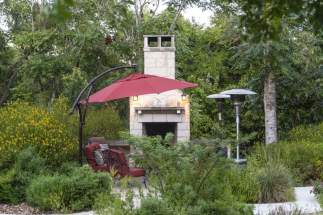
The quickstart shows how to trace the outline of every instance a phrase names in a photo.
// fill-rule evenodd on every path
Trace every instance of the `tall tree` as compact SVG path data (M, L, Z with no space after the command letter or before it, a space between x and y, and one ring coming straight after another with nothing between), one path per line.
M320 0L308 1L292 1L270 0L262 1L234 0L222 1L210 1L216 5L220 5L224 8L237 8L233 11L241 17L241 24L249 41L263 44L263 57L262 61L264 65L265 78L264 79L264 96L263 100L264 104L266 143L268 144L273 143L278 141L277 126L277 94L276 77L275 73L271 70L272 64L270 49L272 41L280 41L283 30L287 20L296 20L298 27L302 27L303 24L309 23L313 26L312 30L321 31L319 30L323 22L323 5Z

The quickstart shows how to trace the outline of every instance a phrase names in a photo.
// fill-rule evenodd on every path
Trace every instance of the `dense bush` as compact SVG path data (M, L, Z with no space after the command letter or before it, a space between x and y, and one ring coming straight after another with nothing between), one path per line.
M319 124L320 125L305 127L301 126L294 129L289 134L290 138L287 140L278 142L278 143L267 146L257 146L248 158L249 162L256 168L261 168L268 162L274 162L279 163L288 168L293 176L294 181L299 185L307 185L312 183L317 180L323 180L323 138L321 138L323 131L323 123Z
M19 202L19 199L17 195L16 194L16 190L13 183L12 183L14 180L14 171L10 170L11 171L2 171L0 174L0 202L3 203L10 203L15 204Z
M124 130L125 126L122 123L122 121L119 116L117 111L113 108L108 106L109 107L105 107L98 109L94 108L90 108L87 113L86 119L85 134L86 137L101 136L105 137L107 139L115 139L119 137L119 132L123 130Z
M279 164L269 162L263 166L257 166L252 163L254 162L249 162L245 168L236 168L235 171L232 171L232 175L230 182L229 182L232 187L234 193L238 198L241 202L256 203L279 202L283 202L290 201L294 199L294 195L292 179L291 175L286 168ZM232 178L237 178L240 180L233 180Z
M232 191L238 199L242 202L252 203L256 203L260 202L259 200L260 186L257 180L256 181L257 171L258 170L248 165L246 168L241 168L237 167L232 170L231 175L230 185L232 186ZM238 179L239 180L234 180L234 179Z
M174 145L167 141L172 139L167 137L164 141L160 137L154 138L129 139L129 141L141 149L143 154L135 160L144 167L148 173L150 185L159 191L162 198L169 207L175 209L183 214L252 214L252 210L244 204L239 203L232 193L232 188L229 180L238 180L231 177L232 164L227 160L216 155L214 144L193 144L191 143Z
M315 125L299 126L294 128L290 131L288 135L288 139L291 141L308 141L314 143L323 143L323 123L322 123Z
M260 190L259 195L259 201L264 203L275 202L284 202L293 200L294 196L294 191L292 186L292 182L291 178L287 169L279 164L269 163L264 167L259 170L256 177L256 181L258 182Z
M22 150L17 156L16 162L11 169L3 171L0 175L0 202L12 203L16 203L24 201L26 188L29 184L32 179L37 176L45 172L46 168L44 160L39 156L33 148L29 147L29 148Z
M73 159L77 151L76 149L77 145L77 140L69 130L68 126L55 117L55 114L44 109L24 102L16 102L0 108L0 154L2 155L0 158L0 167L7 166L12 163L16 154L23 149L29 146L33 146L48 163L54 166L58 165L65 161Z
M111 193L111 188L112 180L109 174L105 173L95 173L87 166L82 166L84 167L73 168L73 170L66 174L56 174L52 176L40 176L32 180L31 184L27 189L27 202L44 210L63 211L78 211L92 208L96 196L101 193Z
M152 215L150 214L159 215L174 215L179 213L175 213L174 209L172 209L164 200L157 198L152 197L148 198L142 199L141 205L139 209L135 212L139 215Z

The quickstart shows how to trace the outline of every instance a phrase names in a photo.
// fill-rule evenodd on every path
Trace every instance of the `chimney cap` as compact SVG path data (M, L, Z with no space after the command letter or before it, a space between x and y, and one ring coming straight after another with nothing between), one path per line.
M152 52L159 51L175 51L175 35L144 35L144 51L154 51Z
M143 37L175 37L175 35L143 35Z

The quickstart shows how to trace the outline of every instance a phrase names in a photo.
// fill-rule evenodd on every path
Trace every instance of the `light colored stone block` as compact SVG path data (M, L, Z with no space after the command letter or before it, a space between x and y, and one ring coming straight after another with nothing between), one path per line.
M182 137L186 137L190 135L190 131L188 130L177 130L177 136Z
M182 122L182 114L167 114L167 122Z
M177 129L180 130L189 130L190 126L189 123L185 123L187 122L183 123L178 123L177 125Z
M138 115L138 122L152 122L153 118L153 115L151 114L141 114L143 115Z
M132 128L138 130L142 130L143 128L143 127L142 123L136 122L135 121L132 125Z
M167 122L167 114L153 114L153 117L152 122Z
M143 130L141 129L132 129L134 130L130 130L130 133L131 135L140 137L143 136Z

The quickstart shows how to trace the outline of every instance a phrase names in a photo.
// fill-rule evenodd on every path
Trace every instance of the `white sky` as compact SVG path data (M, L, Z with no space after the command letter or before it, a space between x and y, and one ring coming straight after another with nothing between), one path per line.
M212 18L213 12L209 10L204 10L204 12L201 8L195 7L191 7L193 8L189 8L182 12L183 16L187 19L193 22L193 21L198 24L202 25L205 27L210 26L211 16Z

